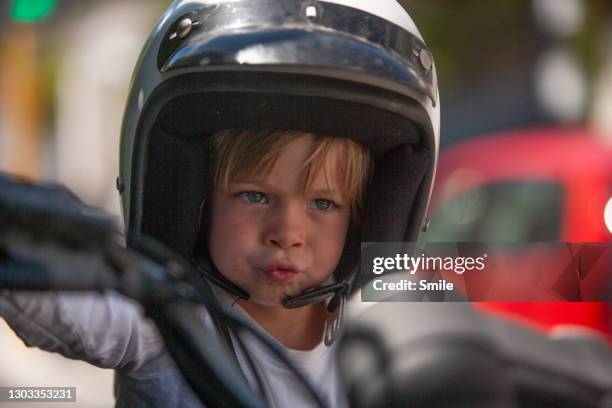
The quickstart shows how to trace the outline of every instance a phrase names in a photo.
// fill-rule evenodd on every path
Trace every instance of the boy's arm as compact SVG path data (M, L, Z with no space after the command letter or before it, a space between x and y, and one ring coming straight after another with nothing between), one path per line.
M134 302L112 292L106 294L90 293L25 292L0 291L0 314L27 346L40 348L47 351L56 352L68 358L83 360L100 367L132 371L136 371L146 362L161 352L163 348L163 341L153 323L144 317L141 308Z

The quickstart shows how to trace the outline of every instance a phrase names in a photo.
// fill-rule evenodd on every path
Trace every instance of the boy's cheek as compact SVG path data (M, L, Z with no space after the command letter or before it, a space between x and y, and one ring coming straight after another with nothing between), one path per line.
M213 207L211 219L213 227L222 230L243 230L251 227L256 224L260 214L237 200L231 199L224 197L223 198L215 200L215 204Z
M323 230L322 234L325 234L332 243L338 243L342 246L346 237L348 230L350 217L348 211L339 212L332 217L330 217L323 222L318 226Z

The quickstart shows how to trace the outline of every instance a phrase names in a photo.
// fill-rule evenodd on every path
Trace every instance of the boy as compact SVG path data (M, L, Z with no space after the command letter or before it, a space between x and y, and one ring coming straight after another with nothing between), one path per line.
M136 233L149 234L195 262L222 302L228 305L241 298L235 310L281 344L331 406L347 405L329 346L337 334L344 302L354 288L360 241L412 241L421 228L433 180L439 132L439 109L434 63L412 20L397 2L253 0L220 2L176 1L161 19L144 48L134 76L123 125L121 147L121 172L117 185L122 196L128 246ZM155 329L143 320L139 312L117 296L47 296L43 299L9 293L0 299L0 311L27 343L117 370L117 406L190 407L200 405L175 369ZM266 401L272 406L312 406L312 401L286 367L248 336L241 338L246 347L235 347L236 357L251 386L259 373ZM293 129L297 131L227 131L223 129ZM371 160L373 170L366 200L364 192ZM255 373L244 363L249 357L255 361ZM204 324L212 326L211 317L204 312Z

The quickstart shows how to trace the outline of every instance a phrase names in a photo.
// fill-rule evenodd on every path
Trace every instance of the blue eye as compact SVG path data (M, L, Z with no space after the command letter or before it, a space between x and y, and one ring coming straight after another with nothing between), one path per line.
M331 200L323 199L314 199L311 203L310 207L316 209L320 211L328 211L332 209L335 205Z
M241 194L243 198L247 203L252 204L263 204L268 202L265 194L260 192L250 191L249 192L245 192Z

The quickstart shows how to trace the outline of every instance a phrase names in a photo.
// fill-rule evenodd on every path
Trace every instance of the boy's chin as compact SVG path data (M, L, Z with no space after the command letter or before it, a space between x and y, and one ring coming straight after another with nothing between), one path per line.
M250 301L258 304L263 306L272 307L283 307L283 301L287 296L283 294L271 294L269 295L259 295L251 296Z
M248 301L254 303L260 306L271 307L282 307L282 299L270 299L254 297L251 297Z
M249 301L263 306L272 307L283 307L283 303L286 298L292 296L296 296L291 292L288 293L283 291L279 291L279 292L251 294Z

